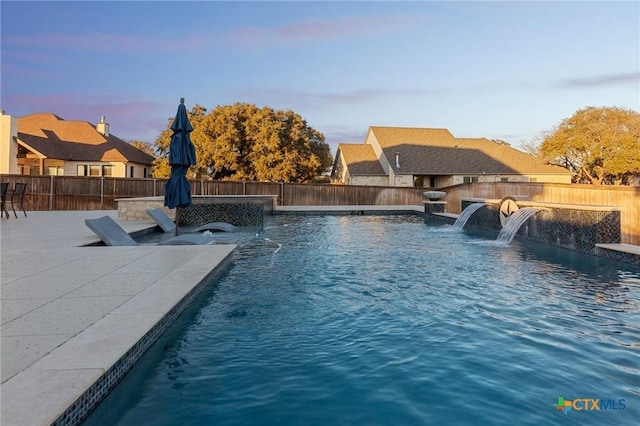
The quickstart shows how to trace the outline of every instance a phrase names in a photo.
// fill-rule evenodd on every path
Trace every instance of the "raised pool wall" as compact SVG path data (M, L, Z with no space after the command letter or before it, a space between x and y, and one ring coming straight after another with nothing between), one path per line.
M195 227L214 222L226 222L236 226L264 226L264 215L271 215L276 206L277 196L192 196L192 206L180 208L177 217L178 226L189 227ZM137 198L126 198L117 200L119 220L149 220L146 209L162 208L168 216L175 220L176 209L169 209L164 206L164 197L141 197Z
M555 205L548 203L538 203L523 201L516 202L520 208L527 207L537 207L545 209L536 213L523 224L516 234L517 237L589 254L596 254L596 244L620 243L621 234L620 211L615 207L567 205ZM475 227L500 231L502 227L500 222L499 211L499 201L490 203L473 214L467 224ZM463 209L477 201L471 200L462 200Z
M544 209L536 213L523 224L516 234L517 238L525 239L580 252L632 263L638 263L638 256L621 253L617 254L597 247L596 244L619 244L621 240L621 214L620 209L614 206L598 206L546 203L518 200L517 207L536 207ZM462 210L475 203L484 203L488 204L472 214L464 226L498 232L502 229L499 208L502 200L469 198L462 200ZM440 207L425 205L425 213L430 216L430 220L438 220L453 223L456 219L433 210Z

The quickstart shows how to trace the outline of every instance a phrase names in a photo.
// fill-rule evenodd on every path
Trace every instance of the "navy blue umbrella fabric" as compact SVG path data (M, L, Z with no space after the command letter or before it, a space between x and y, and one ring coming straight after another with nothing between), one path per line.
M178 207L185 207L191 205L191 193L189 184L186 175L189 167L196 164L196 157L195 148L190 139L190 134L193 129L189 121L183 99L182 98L175 118L171 128L173 134L171 138L169 154L169 163L171 167L171 176L165 187L165 196L164 205L171 209Z

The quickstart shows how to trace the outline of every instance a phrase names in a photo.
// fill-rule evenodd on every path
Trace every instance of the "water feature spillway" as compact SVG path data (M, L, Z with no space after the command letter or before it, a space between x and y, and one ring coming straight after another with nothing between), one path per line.
M487 205L487 203L473 203L463 210L461 214L458 217L453 225L455 229L461 231L473 213L483 207Z
M532 216L538 212L546 209L543 208L531 207L526 207L518 210L509 218L509 220L499 233L496 241L508 244L511 242L522 225Z

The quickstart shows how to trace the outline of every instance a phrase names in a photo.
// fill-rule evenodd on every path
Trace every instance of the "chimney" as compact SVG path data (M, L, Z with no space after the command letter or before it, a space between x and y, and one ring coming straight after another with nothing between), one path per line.
M96 126L96 130L107 138L109 135L109 125L105 120L105 116L101 116L101 120L100 121Z
M16 117L6 114L4 110L0 110L0 174L19 174L20 172L17 160L18 151L17 136L17 122Z

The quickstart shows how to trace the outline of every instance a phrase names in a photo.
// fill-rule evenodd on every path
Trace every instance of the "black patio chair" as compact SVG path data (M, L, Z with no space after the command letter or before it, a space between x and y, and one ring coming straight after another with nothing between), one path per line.
M8 182L1 182L0 185L1 204L0 209L0 216L5 215L8 220L10 218L9 213L6 208L6 195L8 190L9 184Z
M19 204L20 208L22 208L25 217L27 216L26 212L23 206L23 201L26 190L27 183L16 183L15 188L12 194L11 201L11 206L13 211L16 218L18 217L15 208L14 204Z

